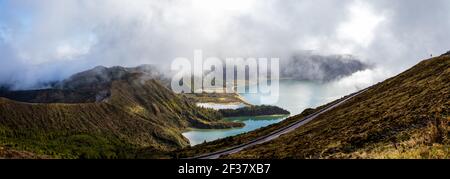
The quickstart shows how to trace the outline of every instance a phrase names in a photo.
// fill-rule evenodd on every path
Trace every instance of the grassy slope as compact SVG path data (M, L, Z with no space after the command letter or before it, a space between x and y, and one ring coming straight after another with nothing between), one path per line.
M217 122L217 113L208 110L197 108L185 98L178 96L154 80L142 81L136 73L127 80L114 81L111 90L111 97L104 102L76 104L34 104L18 102L0 97L0 146L42 154L60 158L134 158L136 151L144 148L148 150L163 151L176 149L188 145L188 140L181 135L181 131L189 127L208 128L216 127L221 128L236 126L241 124Z
M0 159L50 159L50 157L48 156L42 155L38 155L34 153L26 151L21 151L15 150L10 148L0 147Z
M449 109L450 103L450 56L443 56L424 61L407 71L393 78L387 80L372 87L367 91L335 109L322 115L317 119L300 128L273 141L252 147L241 152L227 157L232 158L450 158L449 148L450 132L450 113Z

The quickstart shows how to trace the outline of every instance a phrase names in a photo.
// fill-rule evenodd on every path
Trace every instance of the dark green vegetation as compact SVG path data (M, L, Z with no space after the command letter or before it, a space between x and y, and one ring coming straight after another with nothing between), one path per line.
M186 98L175 94L159 82L163 80L155 80L156 76L142 67L132 68L112 67L114 68L97 67L95 69L77 74L50 90L27 91L7 93L8 94L15 94L20 102L0 97L0 146L4 146L9 151L24 151L33 153L38 156L42 155L54 158L133 158L144 157L153 158L160 153L181 148L189 145L189 141L180 134L188 128L222 128L239 127L244 124L224 122L220 121L221 116L217 111L200 108ZM66 101L72 97L77 100ZM30 95L17 95L18 93L28 94Z
M300 128L277 139L263 144L254 146L243 151L232 155L226 158L450 158L450 71L450 56L444 54L443 56L423 61L417 65L395 77L389 79L372 87L367 91L351 99L342 105L323 114L313 121ZM297 116L298 120L302 116Z
M236 110L230 109L222 109L218 111L225 117L230 117L249 116L254 116L273 115L288 115L291 113L290 112L281 108L276 106L262 105L260 106L251 106L235 109Z

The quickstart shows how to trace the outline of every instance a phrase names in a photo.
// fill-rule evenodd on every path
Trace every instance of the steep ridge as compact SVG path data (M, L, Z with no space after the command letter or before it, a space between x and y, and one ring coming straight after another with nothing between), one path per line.
M98 67L92 70L77 74L53 89L41 90L34 90L36 95L26 98L21 102L5 98L0 98L0 146L33 152L63 158L134 158L135 151L143 148L159 151L168 151L189 145L189 141L181 135L182 131L188 128L226 128L243 126L239 123L231 123L218 121L222 117L216 111L199 108L184 97L174 93L152 77L145 73L120 67L107 68L103 67ZM55 95L54 91L65 93L74 98L73 103L65 103L66 97ZM76 98L75 93L80 94L81 98ZM26 90L19 93L28 93Z

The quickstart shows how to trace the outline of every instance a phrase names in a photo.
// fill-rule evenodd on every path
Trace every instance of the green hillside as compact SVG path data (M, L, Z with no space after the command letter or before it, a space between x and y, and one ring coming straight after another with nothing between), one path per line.
M45 155L58 158L136 158L136 152L144 149L150 151L169 151L190 145L189 141L180 134L188 128L226 128L243 126L239 123L219 122L221 116L216 111L199 108L184 97L175 94L156 80L148 78L148 74L125 69L121 71L121 76L112 78L99 78L99 75L117 75L115 69L103 73L86 72L78 74L71 80L65 82L66 87L70 83L70 88L65 87L56 89L72 96L68 90L74 90L86 97L87 101L74 100L79 103L64 103L65 96L56 95L51 90L47 90L29 93L25 91L20 93L34 94L20 102L0 97L0 146L13 150L31 152L37 155ZM92 101L93 97L98 98L100 91L103 98ZM44 102L38 103L41 98ZM61 103L52 103L56 100ZM85 79L98 79L90 81Z

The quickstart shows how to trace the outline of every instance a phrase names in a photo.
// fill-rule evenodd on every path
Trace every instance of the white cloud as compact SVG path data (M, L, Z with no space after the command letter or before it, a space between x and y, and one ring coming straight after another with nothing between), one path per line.
M374 39L375 35L375 31L379 24L385 20L384 16L379 14L375 14L368 4L358 1L357 3L353 4L349 7L350 17L349 21L342 23L337 29L337 37L345 41L347 40L354 44L359 45L363 47L367 47Z
M395 74L411 66L432 53L437 54L447 51L450 47L448 36L450 29L450 1L442 0L427 2L420 0L374 1L352 0L174 0L167 1L151 0L99 0L95 1L89 0L7 0L8 7L0 7L0 21L4 27L0 31L1 36L8 39L2 51L4 57L0 60L0 65L15 64L22 66L10 71L47 69L49 76L35 75L40 80L60 79L70 74L98 65L119 65L132 66L145 63L152 64L167 65L176 57L182 56L191 57L194 49L203 49L205 55L224 56L262 56L287 58L297 51L304 50L313 50L324 54L339 53L350 53L383 69L378 75L385 77L389 73ZM70 62L71 66L62 72L54 63ZM2 72L0 82L9 81L10 76Z
M326 96L330 96L330 99L337 99L343 96L341 94L349 94L361 90L370 86L378 82L380 82L389 77L393 75L391 72L386 70L382 68L377 67L375 68L357 72L349 76L333 82L329 83L326 88L335 90L328 90Z

